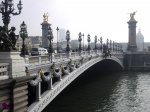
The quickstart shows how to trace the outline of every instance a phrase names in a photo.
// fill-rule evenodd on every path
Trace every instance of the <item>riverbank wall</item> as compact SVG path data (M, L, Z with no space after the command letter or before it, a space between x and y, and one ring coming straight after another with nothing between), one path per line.
M125 69L123 70L132 71L150 71L150 52L125 52L124 55L124 67Z

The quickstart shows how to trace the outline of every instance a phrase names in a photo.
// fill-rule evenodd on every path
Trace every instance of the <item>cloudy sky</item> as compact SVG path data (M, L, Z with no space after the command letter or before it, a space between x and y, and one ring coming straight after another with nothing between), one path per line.
M128 26L127 21L129 21L130 17L128 13L132 13L133 11L137 11L135 18L138 21L137 26L137 33L139 29L140 28L143 35L144 35L145 41L150 42L150 5L149 0L22 0L23 6L22 13L18 16L11 16L11 21L9 26L16 26L17 30L16 29L16 34L19 33L20 27L20 25L24 20L27 25L28 29L28 35L31 36L41 36L42 34L41 25L40 25L43 21L43 14L47 12L49 12L49 21L52 25L53 32L55 37L54 41L56 41L56 36L57 32L56 30L57 26L64 29L69 29L71 34L71 39L77 39L78 37L78 33L80 32L84 33L85 37L85 39L89 33L91 36L91 40L94 41L94 36L97 35L99 39L102 35L105 41L108 38L114 41L119 42L128 42ZM17 4L19 0L14 0L15 7L17 12L16 4ZM1 20L1 24L2 24L2 20L0 19Z

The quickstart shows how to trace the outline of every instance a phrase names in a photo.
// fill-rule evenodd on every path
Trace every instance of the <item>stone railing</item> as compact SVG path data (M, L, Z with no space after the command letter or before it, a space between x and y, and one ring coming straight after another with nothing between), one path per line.
M89 56L88 51L82 51L81 54L78 52L72 52L68 55L70 56L68 58L67 53L64 53L52 54L52 61L49 60L51 60L50 57L51 59L50 55L46 55L34 56L27 56L25 57L25 61L26 65L34 66L35 65L44 64L53 62L57 62L65 60L69 58L73 58L72 59L76 58L80 56L88 56L88 54ZM123 57L123 53L121 52L111 52L111 56L112 55L116 57L121 58ZM91 50L90 53L90 55L100 54L102 53L99 51L96 52L95 50Z
M9 63L0 63L0 80L8 79L9 78L8 71Z
M27 56L25 57L25 61L26 65L36 65L41 64L50 63L50 56L48 55L42 55L38 56ZM68 58L67 55L67 53L60 53L56 54L52 54L52 62L56 62L64 60ZM71 52L69 56L69 58L76 58L80 56L79 53L80 52ZM87 56L88 54L88 52L87 51L83 51L82 53L81 51L81 56ZM95 52L93 51L91 51L91 55L95 54Z

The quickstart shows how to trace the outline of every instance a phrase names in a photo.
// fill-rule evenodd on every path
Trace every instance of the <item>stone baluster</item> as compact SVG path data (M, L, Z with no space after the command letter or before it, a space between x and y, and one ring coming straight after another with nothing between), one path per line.
M60 55L60 60L62 60L62 55Z
M41 56L38 57L39 61L38 59L39 63L40 65L42 61L41 60Z

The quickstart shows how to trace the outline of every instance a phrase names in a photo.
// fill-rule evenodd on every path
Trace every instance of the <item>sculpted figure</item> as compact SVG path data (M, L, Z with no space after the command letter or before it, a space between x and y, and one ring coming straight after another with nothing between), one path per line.
M130 19L134 20L134 17L137 11L132 12L134 13L130 13Z
M48 16L49 16L48 12L43 14L43 18L44 22L48 22Z
M17 29L15 27L11 27L11 30L9 31L11 31L9 35L9 37L11 40L14 47L16 44L17 39L18 40L19 35L15 35L15 32L13 32ZM16 37L17 37L17 38L16 39Z
M10 39L7 31L7 27L5 25L4 27L3 25L2 30L0 33L0 41L2 41L2 43L0 47L1 50L7 51L11 51L11 49L16 50L15 46L13 45L11 39Z

